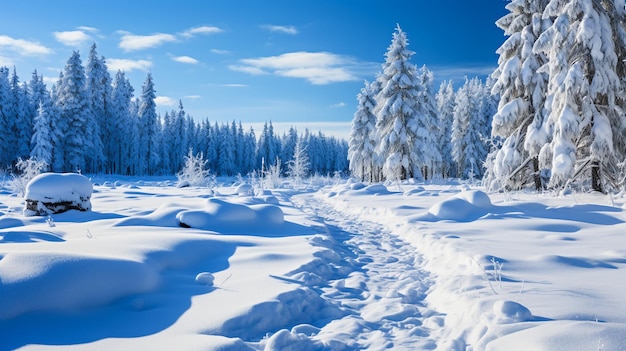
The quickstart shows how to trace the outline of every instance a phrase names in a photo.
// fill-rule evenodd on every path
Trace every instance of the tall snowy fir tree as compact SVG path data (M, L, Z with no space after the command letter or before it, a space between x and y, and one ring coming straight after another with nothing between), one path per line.
M441 154L442 159L441 164L441 175L443 178L456 177L456 169L454 161L452 157L451 136L452 124L454 119L455 97L454 87L452 81L443 81L438 92L435 97L439 122L439 127L437 137L437 144Z
M489 158L486 181L486 185L493 189L516 189L532 182L537 190L543 187L540 177L538 157L541 149L547 142L547 135L543 124L546 113L545 105L548 80L547 72L539 70L547 60L543 53L533 51L533 47L538 38L551 23L550 19L541 17L548 0L520 0L511 2L505 7L510 13L498 20L497 24L508 38L497 51L499 55L499 66L492 75L495 80L492 92L500 96L498 109L493 118L492 135L499 142Z
M408 44L407 36L398 25L386 54L386 58L379 80L382 88L376 97L377 130L380 141L377 147L377 152L383 162L383 176L389 180L399 180L411 178L424 179L422 170L431 166L438 156L433 154L434 146L432 140L433 136L429 132L432 128L432 117L422 104L420 100L423 88L419 83L417 68L408 61L414 53L407 48Z
M21 85L15 67L11 76L11 90L13 103L14 107L13 110L15 114L13 118L14 122L12 132L14 134L15 142L12 153L14 159L21 158L23 159L28 157L30 153L30 143L32 135L34 114L32 113L28 96L28 88L26 84L22 84Z
M423 175L428 179L435 177L441 168L442 160L441 152L438 146L437 137L440 133L437 106L433 89L433 85L434 77L432 72L424 65L419 71L418 80L421 88L419 95L419 105L418 115L422 116L423 124L427 134L423 136L419 142L421 143L420 148L428 158L431 164L425 163L422 170Z
M12 119L13 114L12 105L13 107L9 82L9 69L6 67L0 67L0 165L10 165L13 160L13 156L11 153L12 140L13 136L11 128L13 122Z
M113 134L117 132L113 127L111 122L112 108L111 103L112 95L111 78L104 58L99 58L96 49L96 43L91 46L86 67L86 88L91 99L91 109L93 116L88 127L91 131L90 134L96 136L93 141L91 153L91 170L101 170L105 167L105 163L108 158L113 157L115 145L111 145L111 140L114 139Z
M541 34L534 46L534 53L544 53L548 60L543 69L549 73L547 104L548 112L545 129L549 132L548 143L541 149L540 164L551 171L550 186L562 188L573 182L581 184L586 180L590 181L592 189L599 191L620 186L618 162L623 162L626 152L624 144L625 127L624 118L625 104L626 38L624 27L625 11L623 1L595 0L551 0L546 7L542 17L552 19L552 25Z
M158 117L156 111L156 94L151 73L148 73L147 77L142 87L142 93L140 97L140 103L138 113L139 122L141 131L139 141L139 174L153 175L158 173L159 161L159 146L160 127Z
M353 118L349 142L349 148L348 155L350 172L353 176L363 181L375 182L380 180L379 163L376 151L377 138L376 131L376 116L374 111L376 103L374 96L374 88L372 83L366 81L365 85L357 96L358 106Z
M84 69L79 54L76 50L69 59L65 67L56 92L55 101L60 111L63 122L62 126L55 126L55 128L63 128L63 136L59 139L64 148L64 158L62 169L55 169L55 171L69 171L73 172L82 171L86 169L87 162L90 156L89 152L93 150L94 140L99 136L91 134L95 131L91 127L93 120L93 115L91 111L90 97L86 87L86 79ZM58 162L57 167L62 164Z
M53 157L53 151L54 145L58 145L60 142L56 137L52 124L55 119L59 119L54 116L60 114L47 91L46 90L41 98L39 104L38 112L34 120L33 130L33 134L31 142L31 149L30 156L40 161L46 162L49 166L52 165Z
M452 156L457 168L457 173L459 177L467 178L482 177L483 171L483 165L488 153L488 141L490 130L489 125L490 119L485 110L485 94L487 93L481 81L477 77L470 80L466 80L465 84L458 90L455 99L454 117L451 136Z

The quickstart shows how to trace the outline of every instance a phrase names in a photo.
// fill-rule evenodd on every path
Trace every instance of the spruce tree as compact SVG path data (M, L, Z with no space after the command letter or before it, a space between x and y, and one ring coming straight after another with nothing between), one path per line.
M433 155L424 150L425 145L432 136L428 134L431 127L429 123L430 116L421 108L420 103L421 88L418 80L416 67L408 61L414 53L407 48L408 44L407 36L398 25L393 35L393 39L385 55L386 59L379 80L382 88L376 97L377 130L380 142L377 147L377 152L383 161L383 176L389 180L400 180L410 178L423 179L422 171L423 167L432 165Z
M142 87L142 93L140 97L140 103L138 113L140 128L141 132L139 140L139 174L143 174L152 175L158 173L159 159L159 146L160 127L156 110L156 96L152 76L149 72Z
M551 171L550 186L563 187L573 182L580 183L586 179L590 180L591 186L595 191L602 191L609 187L622 186L617 178L619 172L617 164L623 160L626 154L623 138L625 130L623 112L626 107L624 79L626 68L624 59L626 52L626 38L624 26L625 12L624 5L614 1L576 0L551 0L544 10L543 17L553 20L551 26L542 33L535 44L534 52L545 54L548 61L543 68L549 75L546 104L548 108L545 130L550 131L549 142L541 150L540 163Z
M57 127L63 128L62 137L58 139L63 144L64 150L64 160L61 171L79 172L86 170L87 160L89 157L89 152L93 150L93 141L98 136L91 134L95 131L91 128L93 119L93 115L91 111L90 97L86 88L86 81L85 72L78 52L75 50L67 62L60 80L56 93L55 102L60 111L63 124Z

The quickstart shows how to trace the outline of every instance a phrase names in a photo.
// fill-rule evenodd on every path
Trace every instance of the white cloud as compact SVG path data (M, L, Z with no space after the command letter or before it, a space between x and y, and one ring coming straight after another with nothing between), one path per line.
M234 65L228 67L232 70L254 74L266 74L270 72L276 75L280 76L305 79L314 84L320 85L341 82L359 80L353 72L358 65L354 59L348 57L325 52L293 52L275 56L246 59L239 60L244 65Z
M271 25L264 25L260 27L262 28L273 32L278 32L293 35L299 34L298 33L297 29L293 26L289 26Z
M96 28L87 26L80 26L76 29L86 32L89 32L96 33L100 31Z
M118 32L122 34L121 40L119 44L119 47L126 51L133 51L157 47L167 42L174 42L178 40L174 35L170 34L162 33L158 33L150 35L136 35L126 32Z
M255 75L261 75L270 74L260 68L252 66L231 65L229 65L228 68L234 71L236 71L250 74Z
M215 49L211 49L210 51L215 54L224 55L225 55L232 53L228 50Z
M169 97L165 96L158 96L155 98L155 102L157 106L172 106L176 105L176 101L173 99Z
M199 95L187 95L189 96L184 96L185 99L196 100L201 98L201 96Z
M15 39L11 37L4 35L0 35L0 49L7 49L15 52L21 55L29 56L44 55L51 54L52 50L36 42L19 39Z
M72 31L54 32L53 34L56 40L67 46L71 46L74 47L79 46L84 43L92 40L92 38L82 30L76 30Z
M200 62L196 59L189 56L174 56L176 57L172 57L172 60L180 63L191 64L196 64Z
M228 83L226 84L221 84L222 87L231 87L236 88L247 87L249 86L245 84L233 83Z
M199 34L206 35L214 34L223 32L224 31L220 28L212 26L202 26L198 27L195 27L188 30L182 33L181 32L181 36L189 38Z
M152 62L147 60L140 60L120 59L116 59L108 59L106 60L108 68L112 72L116 72L119 70L126 72L129 72L135 70L149 71L150 67L152 66Z
M331 105L332 108L342 108L346 106L346 103L344 102L341 102Z

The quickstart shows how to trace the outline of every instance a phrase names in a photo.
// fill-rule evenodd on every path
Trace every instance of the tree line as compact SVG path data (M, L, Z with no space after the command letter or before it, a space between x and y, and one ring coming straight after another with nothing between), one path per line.
M477 78L469 79L455 91L452 81L443 81L435 94L433 87L433 73L425 66L419 69L409 61L414 52L408 50L408 37L398 25L385 55L386 59L381 71L373 82L365 82L365 86L357 96L358 106L353 118L348 153L352 175L359 179L372 182L387 180L395 181L411 178L419 180L455 177L464 178L473 177L480 178L484 173L483 163L490 149L491 118L497 106L497 97L491 94L491 79L484 82Z
M252 127L245 131L241 123L211 123L208 118L198 122L186 113L180 101L178 108L161 115L156 112L155 91L153 77L149 72L139 95L135 97L133 88L123 71L119 71L111 78L104 57L99 57L94 43L90 50L87 63L83 66L79 52L73 52L55 84L49 89L35 70L29 82L20 82L15 68L0 67L0 164L10 166L20 159L34 158L47 164L50 171L118 174L123 175L170 175L179 171L189 150L203 154L212 173L219 176L245 175L271 165L282 164L285 172L299 142L304 145L309 161L308 173L325 175L348 171L347 141L306 130L299 134L293 127L281 136L275 133L271 122L266 122L258 139Z
M505 190L531 187L537 190L574 188L603 191L623 189L626 178L626 25L626 8L623 3L607 0L510 0L506 7L509 12L496 23L508 37L496 52L499 56L498 66L484 84L476 79L467 80L455 93L450 82L443 82L437 95L432 93L432 73L425 67L418 69L408 61L414 53L407 49L408 38L398 25L385 55L386 59L375 81L366 83L358 96L358 107L353 119L349 148L350 170L355 177L368 181L399 180L408 178L425 179L436 177L480 177L490 190Z

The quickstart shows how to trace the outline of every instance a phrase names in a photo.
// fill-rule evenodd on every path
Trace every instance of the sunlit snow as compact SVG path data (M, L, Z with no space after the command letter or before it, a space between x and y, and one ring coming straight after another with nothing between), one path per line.
M40 217L24 216L24 200L5 189L0 198L0 350L353 350L357 349L380 350L621 350L626 343L626 307L624 303L626 256L624 194L487 193L482 187L468 183L425 184L421 183L367 184L335 179L308 181L296 188L286 181L280 189L264 189L223 178L216 189L198 187L178 188L174 179L105 178L93 177L92 211L72 211Z

